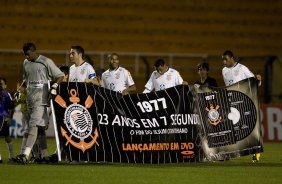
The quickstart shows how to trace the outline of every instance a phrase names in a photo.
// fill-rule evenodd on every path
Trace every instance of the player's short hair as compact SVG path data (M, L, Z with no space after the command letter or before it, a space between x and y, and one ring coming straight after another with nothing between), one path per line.
M225 56L229 56L230 58L234 58L234 55L232 51L230 50L226 50L226 52L225 50L222 56L222 57Z
M205 71L209 71L209 63L205 62L202 62L198 64L197 67L198 70L201 69L201 68L207 70Z
M34 43L30 42L26 42L25 44L24 42L23 48L22 48L25 55L26 55L28 51L36 51L36 47Z
M114 52L115 53L112 53L111 52L110 57L114 56L114 55L119 57L119 55L118 54Z
M84 50L81 46L75 45L77 46L71 46L71 50L72 49L76 50L78 54L82 54L82 58L84 58Z
M155 65L154 65L156 68L160 66L164 66L165 64L165 63L164 59L158 59L155 61Z
M70 74L69 73L69 67L65 65L61 66L60 65L60 70L66 75Z
M4 81L5 84L7 84L7 81L5 77L0 76L0 82L1 80Z

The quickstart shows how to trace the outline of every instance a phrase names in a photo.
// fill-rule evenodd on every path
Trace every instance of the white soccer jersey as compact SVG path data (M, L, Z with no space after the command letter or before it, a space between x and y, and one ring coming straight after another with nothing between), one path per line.
M117 69L113 70L108 69L102 74L101 85L103 87L120 93L125 89L135 84L131 75L129 71L122 67L118 67Z
M84 62L79 66L75 66L75 64L74 64L70 67L69 74L69 82L84 82L86 78L87 79L93 79L97 76L96 75L94 68L89 63L85 62Z
M176 69L169 68L168 71L167 71L163 74L162 75L156 71L154 71L145 86L145 91L144 89L143 93L147 93L153 91L158 91L163 90L168 88L173 87L177 85L181 85L183 82L183 80L178 71L174 70Z
M226 67L223 68L222 71L223 78L226 86L228 86L238 82L247 78L254 77L254 74L245 66L239 63L236 64L236 65L230 68Z

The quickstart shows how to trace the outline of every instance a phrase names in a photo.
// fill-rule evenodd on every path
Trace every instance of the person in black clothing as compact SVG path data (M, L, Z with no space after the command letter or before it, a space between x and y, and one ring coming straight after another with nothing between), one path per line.
M216 80L213 78L208 76L209 68L209 64L206 62L202 62L197 65L198 73L200 77L200 80L198 80L193 84L199 87L199 85L202 85L212 87L218 87Z

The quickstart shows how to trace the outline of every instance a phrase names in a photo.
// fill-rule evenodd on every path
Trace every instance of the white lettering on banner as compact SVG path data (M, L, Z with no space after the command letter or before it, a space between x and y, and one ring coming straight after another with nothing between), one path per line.
M199 124L199 115L195 114L172 114L170 117L172 121L172 124L170 125L189 125L193 124L191 125Z
M142 123L145 128L152 128L159 127L160 126L156 119L154 118L150 119L152 120L148 119L140 119Z
M102 114L98 113L97 117L98 117L99 124L109 125L107 124L109 124L108 119L108 115L106 114Z
M167 129L148 130L130 130L130 135L154 135L171 134L187 134L188 132L188 128L169 128Z
M205 96L206 101L208 101L214 99L215 99L215 95L208 95L210 96Z
M268 135L270 140L274 140L275 138L275 132L277 132L278 136L278 140L282 140L282 110L278 108L271 107L267 107L269 108L266 108L268 127Z
M112 125L125 126L135 128L140 128L140 125L135 121L137 121L136 119L132 119L121 116L116 115L113 121L112 120Z
M155 111L158 111L160 108L161 107L162 109L166 109L167 107L166 103L165 98L162 98L158 99L147 101L138 102L137 105L141 110L143 113ZM160 103L160 107L159 106Z

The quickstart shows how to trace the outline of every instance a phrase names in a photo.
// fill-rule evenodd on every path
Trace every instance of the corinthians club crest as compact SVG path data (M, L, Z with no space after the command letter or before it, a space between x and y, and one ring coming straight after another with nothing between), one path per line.
M74 103L68 106L67 108L66 103L61 96L57 95L55 99L56 102L62 107L66 108L64 115L64 123L69 131L67 132L62 126L61 129L61 135L67 139L66 145L69 143L73 145L75 147L83 151L83 152L88 149L92 147L95 143L99 146L100 145L97 143L98 133L97 127L94 132L93 131L93 122L90 114L87 108L90 108L94 102L90 95L88 96L85 102L85 107L77 103L81 101L80 100L78 96L77 98L77 93L75 89L71 89L70 91L71 97L69 98L71 102L73 102ZM80 142L76 142L72 140L72 136L76 137L76 138L80 139ZM87 137L91 137L92 140L88 143L84 141ZM68 132L71 134L69 137Z
M206 110L208 113L208 120L210 124L215 126L220 123L222 118L219 115L218 109L221 107L218 105L217 104L215 108L213 104L210 104L210 108L207 108L206 106Z

